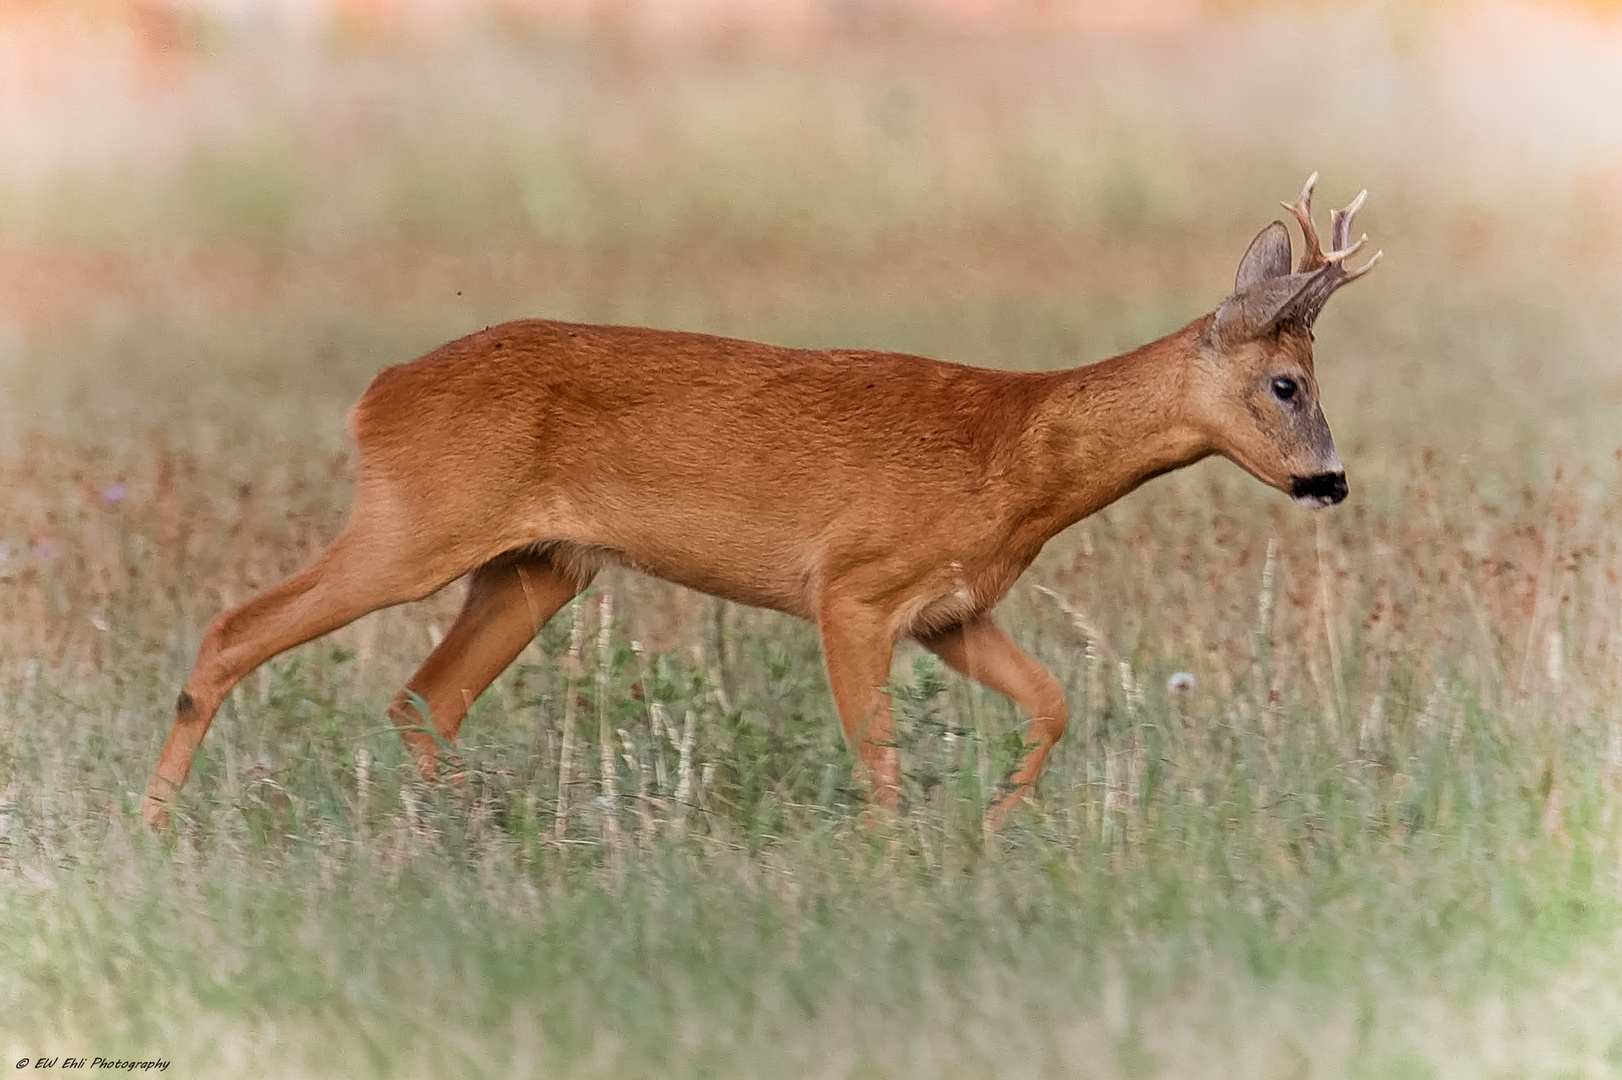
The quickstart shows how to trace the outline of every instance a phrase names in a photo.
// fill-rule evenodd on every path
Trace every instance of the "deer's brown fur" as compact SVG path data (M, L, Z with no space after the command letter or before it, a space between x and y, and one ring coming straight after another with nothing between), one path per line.
M352 516L341 534L312 565L211 623L143 806L149 823L162 824L212 718L229 689L266 659L380 608L429 595L460 576L471 575L463 612L390 710L425 774L435 771L439 746L423 723L451 742L473 700L604 564L617 563L733 601L796 614L820 627L835 705L877 807L895 808L900 777L886 686L895 644L910 635L958 670L1009 696L1033 718L1028 751L987 821L994 826L1032 785L1066 724L1061 686L996 627L990 612L1052 536L1154 477L1220 452L1265 482L1320 505L1345 495L1340 465L1316 399L1310 327L1293 304L1317 303L1350 275L1308 235L1317 264L1290 275L1289 237L1277 223L1259 236L1241 266L1238 291L1220 308L1159 341L1089 367L1021 374L872 351L798 350L691 333L526 320L493 327L378 375L349 417L361 462ZM1296 388L1287 402L1276 393L1284 379Z

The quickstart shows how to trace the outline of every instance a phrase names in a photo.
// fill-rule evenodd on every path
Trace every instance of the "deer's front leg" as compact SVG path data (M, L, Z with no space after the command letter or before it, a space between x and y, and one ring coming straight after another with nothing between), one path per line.
M847 743L858 758L858 774L867 786L872 806L893 813L897 810L900 782L900 768L889 698L882 688L888 684L896 637L883 613L862 603L833 601L824 603L819 625L832 690Z
M1027 655L986 615L982 615L942 634L920 639L921 643L957 671L1011 699L1031 717L1032 723L1026 753L1011 777L1009 789L988 810L984 824L989 831L1000 828L1009 811L1020 802L1031 789L1067 725L1066 698L1062 687L1048 671Z

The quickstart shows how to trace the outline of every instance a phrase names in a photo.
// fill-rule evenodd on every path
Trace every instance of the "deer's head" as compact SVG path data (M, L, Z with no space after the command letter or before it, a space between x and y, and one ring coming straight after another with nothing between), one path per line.
M1285 204L1304 230L1305 249L1293 272L1291 242L1287 226L1277 220L1258 233L1240 262L1233 294L1220 305L1200 341L1201 356L1194 388L1194 404L1218 451L1265 483L1284 491L1305 504L1320 508L1340 502L1348 493L1344 471L1321 407L1314 371L1312 325L1332 292L1367 272L1381 256L1377 254L1357 270L1348 270L1344 261L1362 246L1364 239L1349 243L1352 218L1363 202L1366 192L1332 214L1330 251L1321 250L1311 211L1315 172L1295 203Z

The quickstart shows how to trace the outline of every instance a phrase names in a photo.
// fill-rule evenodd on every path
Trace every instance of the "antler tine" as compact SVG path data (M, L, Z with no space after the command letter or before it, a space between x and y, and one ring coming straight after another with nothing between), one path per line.
M1375 252L1363 266L1353 270L1348 270L1341 282L1342 285L1363 276L1378 263L1383 255L1383 248ZM1363 241L1359 240L1359 247Z
M1314 171L1306 180L1296 202L1302 206L1310 215L1310 209L1311 201L1315 187L1320 175L1319 171ZM1288 208L1293 204L1283 204Z
M1368 190L1363 189L1345 208L1331 212L1331 238L1333 249L1343 249L1349 237L1352 219L1365 202Z
M1311 203L1314 188L1320 174L1315 170L1307 179L1296 202L1280 204L1293 215L1302 229L1304 238L1304 249L1297 269L1298 273L1315 270L1324 265L1325 261L1312 216Z
M1337 246L1336 250L1322 253L1322 258L1325 264L1336 264L1341 263L1347 258L1361 249L1368 239L1366 232L1354 243L1346 247Z

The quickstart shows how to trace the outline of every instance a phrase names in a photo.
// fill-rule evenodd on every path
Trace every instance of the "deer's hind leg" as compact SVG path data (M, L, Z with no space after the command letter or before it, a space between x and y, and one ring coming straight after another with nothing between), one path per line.
M386 527L381 518L358 507L340 536L305 569L215 618L206 630L191 674L177 701L174 722L143 798L143 816L150 827L165 828L176 795L188 776L198 748L224 698L240 680L271 657L341 627L370 612L431 594L492 555L453 543L437 544L406 529Z
M999 829L1010 810L1020 802L1032 788L1067 725L1066 698L1061 684L1043 667L1021 650L988 615L982 615L942 634L919 638L920 642L957 671L1011 699L1032 718L1026 753L1010 778L1009 787L988 810L985 822L987 830Z
M437 769L440 741L454 743L460 726L475 699L512 662L546 622L590 583L543 555L508 554L484 564L471 573L464 605L449 631L396 698L389 712L424 777L431 778ZM431 722L438 739L424 729Z

